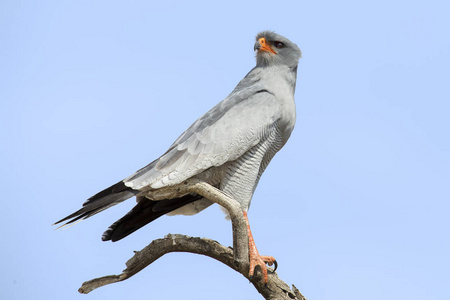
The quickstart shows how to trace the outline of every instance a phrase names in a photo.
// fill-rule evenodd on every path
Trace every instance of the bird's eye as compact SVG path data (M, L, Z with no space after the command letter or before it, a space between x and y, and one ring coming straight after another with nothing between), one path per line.
M284 43L277 41L275 42L274 43L275 47L279 49L284 48L285 44L284 46Z

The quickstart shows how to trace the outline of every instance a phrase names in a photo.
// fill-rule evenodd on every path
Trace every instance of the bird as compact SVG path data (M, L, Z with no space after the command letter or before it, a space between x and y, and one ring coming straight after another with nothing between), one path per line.
M296 85L298 64L302 54L298 46L285 37L271 31L262 31L257 34L254 49L256 56L256 66L250 70L229 95L198 119L180 135L164 154L130 176L96 194L83 203L82 208L55 223L67 222L63 226L88 218L108 208L132 197L136 197L137 204L125 215L109 227L102 235L102 241L118 241L151 222L164 215L195 215L214 203L198 194L190 193L175 198L159 199L152 198L152 192L169 187L175 187L190 179L197 179L205 182L218 189L238 202L247 223L249 242L250 279L254 274L255 267L259 265L263 271L265 284L267 281L267 266L277 262L273 257L259 255L250 228L247 213L255 190L262 175L272 158L285 144L293 131L296 119L296 110L294 96Z

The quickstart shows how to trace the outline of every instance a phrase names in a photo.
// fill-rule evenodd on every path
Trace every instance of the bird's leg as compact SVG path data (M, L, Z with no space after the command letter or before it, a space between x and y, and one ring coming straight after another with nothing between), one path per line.
M258 251L255 244L254 239L252 235L248 219L247 212L243 211L244 216L247 224L248 237L249 243L249 250L250 264L249 277L251 278L253 277L255 268L259 265L263 274L263 280L266 285L268 281L268 276L266 264L270 266L274 265L276 270L277 263L273 256L265 256L259 255Z

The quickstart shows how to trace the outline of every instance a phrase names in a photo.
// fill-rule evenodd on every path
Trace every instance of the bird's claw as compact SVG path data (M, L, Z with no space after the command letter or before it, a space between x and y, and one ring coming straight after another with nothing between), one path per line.
M262 256L258 254L257 253L254 257L253 254L250 259L250 265L249 278L252 282L254 273L257 267L259 266L261 270L263 275L263 279L265 286L267 286L268 280L268 272L266 264L270 266L275 265L273 272L275 271L278 265L275 259L271 256Z
M272 272L275 272L278 266L277 262L274 258L273 262L274 268ZM269 264L270 267L272 264Z

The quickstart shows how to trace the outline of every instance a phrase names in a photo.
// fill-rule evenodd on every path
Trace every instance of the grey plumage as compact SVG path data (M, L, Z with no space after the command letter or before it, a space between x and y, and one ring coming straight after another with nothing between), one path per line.
M301 56L299 48L287 39L271 31L265 31L258 34L255 49L265 51L257 51L256 65L228 96L190 126L172 145L165 154L124 180L88 199L80 210L57 222L69 221L68 223L89 217L136 194L138 201L137 206L125 216L110 227L104 234L102 239L115 241L122 238L164 214L195 214L212 204L209 200L189 194L176 199L149 199L149 192L169 186L175 186L190 178L197 178L205 181L225 192L239 202L244 211L248 210L252 196L262 174L277 151L281 149L288 139L295 125L295 109L294 96L298 61ZM265 49L260 49L262 37L267 44Z

